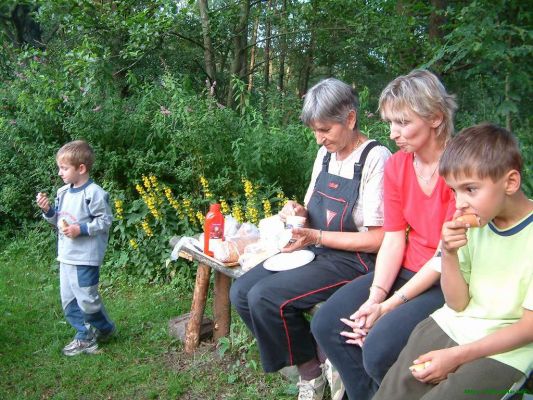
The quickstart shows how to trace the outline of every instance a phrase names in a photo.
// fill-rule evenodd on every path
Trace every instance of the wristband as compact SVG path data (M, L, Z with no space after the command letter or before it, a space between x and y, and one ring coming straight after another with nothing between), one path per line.
M401 292L398 289L394 294L398 296L403 301L401 302L406 303L408 302L408 298Z
M382 287L378 285L374 284L372 284L369 289L375 288L379 289L385 293L387 296L389 293L389 291L388 291Z
M319 235L315 244L315 247L322 247L322 230L320 228L319 232Z

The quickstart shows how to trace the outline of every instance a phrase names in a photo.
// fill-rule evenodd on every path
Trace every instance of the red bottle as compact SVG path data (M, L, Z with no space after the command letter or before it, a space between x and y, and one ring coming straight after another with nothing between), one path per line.
M216 241L224 241L224 217L220 210L220 204L215 203L210 205L210 209L205 218L204 227L204 253L212 257L213 257L214 253L210 250L214 245Z

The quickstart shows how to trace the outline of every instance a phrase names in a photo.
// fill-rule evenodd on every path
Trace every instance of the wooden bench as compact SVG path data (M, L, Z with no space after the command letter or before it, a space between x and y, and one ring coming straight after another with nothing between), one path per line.
M190 313L185 328L185 350L188 354L194 352L199 346L201 330L210 282L211 271L214 270L213 323L213 339L216 340L229 334L231 322L231 307L229 297L229 292L232 280L242 275L244 272L238 263L228 264L224 264L194 248L183 246L179 253L179 257L190 261L194 261L198 262L198 266Z

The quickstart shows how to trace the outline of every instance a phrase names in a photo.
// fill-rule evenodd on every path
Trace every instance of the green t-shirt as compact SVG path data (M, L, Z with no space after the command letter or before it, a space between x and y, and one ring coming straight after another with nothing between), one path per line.
M468 243L459 250L460 267L464 278L469 285L470 302L462 312L456 312L446 306L434 312L431 316L450 338L459 344L466 344L480 339L519 320L523 313L523 309L533 310L533 212L512 227L502 231L490 223L481 229L468 229ZM533 342L520 348L490 357L528 374L533 370Z

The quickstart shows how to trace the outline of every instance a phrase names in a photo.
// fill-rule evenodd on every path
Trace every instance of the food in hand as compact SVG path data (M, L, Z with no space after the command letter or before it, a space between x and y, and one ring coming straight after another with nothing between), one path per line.
M60 218L59 223L60 228L65 229L69 226L68 222L64 219L61 219Z
M466 223L470 225L470 227L477 227L481 226L480 219L477 215L473 214L465 214L460 216L455 220L460 221Z
M415 364L409 367L409 370L412 371L421 371L427 368L431 363L430 361L426 361L426 362L418 364Z

